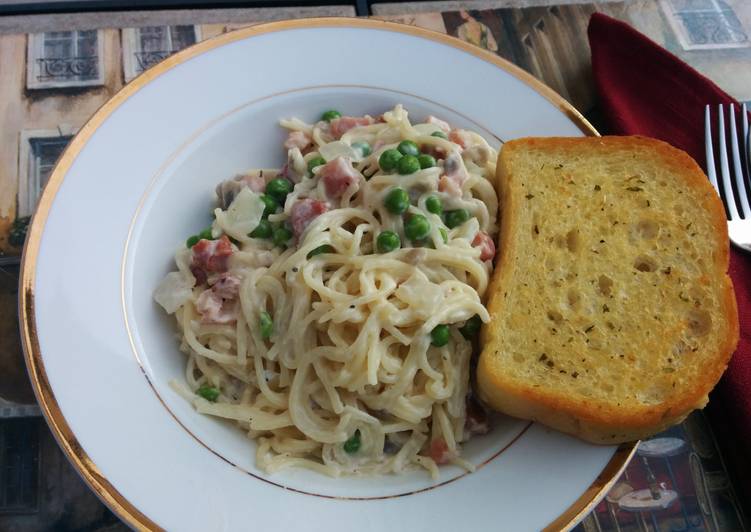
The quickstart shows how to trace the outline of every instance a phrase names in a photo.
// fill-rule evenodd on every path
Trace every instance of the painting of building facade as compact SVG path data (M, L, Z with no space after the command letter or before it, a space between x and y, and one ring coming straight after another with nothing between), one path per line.
M229 29L232 25L208 24L54 31L32 34L0 35L0 62L3 66L3 75L0 84L0 113L4 126L0 132L0 257L18 255L22 248L26 227L56 161L69 141L93 113L129 81L176 51Z

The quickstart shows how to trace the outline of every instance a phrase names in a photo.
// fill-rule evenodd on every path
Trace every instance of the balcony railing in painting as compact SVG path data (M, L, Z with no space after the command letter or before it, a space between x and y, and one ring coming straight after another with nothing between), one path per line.
M135 52L135 56L138 64L138 71L142 72L155 65L171 55L174 52L165 50L160 50L158 51L149 51Z
M98 56L88 56L86 57L48 58L43 58L37 59L39 66L39 72L37 76L38 81L42 82L49 81L66 81L70 80L83 81L97 79L99 74L98 69Z

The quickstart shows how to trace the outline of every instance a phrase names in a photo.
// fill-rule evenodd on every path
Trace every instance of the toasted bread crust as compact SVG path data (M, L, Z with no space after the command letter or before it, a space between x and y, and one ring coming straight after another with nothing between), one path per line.
M618 443L646 437L681 421L694 409L704 407L709 392L720 378L738 342L739 329L736 303L731 280L725 273L719 283L726 331L723 340L707 358L708 362L698 373L702 376L689 388L683 389L655 405L631 404L619 407L591 398L574 396L554 388L533 387L505 373L495 358L502 332L491 326L484 326L482 334L483 349L478 366L478 385L481 397L491 406L512 416L532 419L595 443ZM589 138L525 138L506 143L499 156L497 181L501 202L501 227L499 235L500 256L490 286L488 308L492 317L503 316L505 312L503 292L515 289L510 283L515 254L525 250L517 250L513 235L522 229L518 226L522 197L512 191L517 177L509 163L514 152L542 148L573 155L592 150L602 153L647 150L657 158L662 165L684 178L686 188L693 189L700 199L700 208L709 213L716 238L712 245L712 258L716 271L728 272L729 250L724 208L703 172L691 157L663 142L642 137L593 137Z

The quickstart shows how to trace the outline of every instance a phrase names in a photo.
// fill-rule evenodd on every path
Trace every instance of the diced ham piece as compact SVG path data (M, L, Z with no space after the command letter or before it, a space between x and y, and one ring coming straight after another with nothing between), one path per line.
M439 180L439 191L444 192L450 195L455 196L462 196L461 186L453 179L446 175L442 175Z
M307 170L307 166L299 149L293 147L288 150L288 161L283 166L279 174L279 176L287 179L294 184L298 184L305 175Z
M289 133L287 140L284 143L284 147L288 149L294 148L298 148L302 152L312 144L312 139L309 133L302 131L293 131Z
M236 317L237 307L236 300L241 282L240 278L230 273L224 272L218 276L211 287L200 294L196 302L196 307L204 323L214 323L221 324L236 322Z
M449 132L448 138L450 141L460 145L463 148L465 148L464 139L460 136L458 131L457 130L453 130Z
M253 192L260 193L264 191L266 186L266 181L264 177L260 175L248 175L242 177L241 181L247 185Z
M203 319L212 318L216 318L221 313L221 309L223 302L222 298L217 295L210 289L205 289L199 296L196 302L196 306Z
M451 130L450 125L446 122L431 115L426 118L426 123L437 125L441 130L447 133Z
M219 273L226 272L228 268L228 261L233 252L230 241L225 234L219 240L210 240L202 239L192 247L192 259L190 269L196 279L197 285L204 284L207 279L208 273Z
M487 434L489 431L489 426L487 412L478 401L471 396L467 399L466 410L466 416L465 429L471 434Z
M328 197L334 199L341 197L348 189L359 183L361 177L358 171L354 169L349 159L342 157L337 157L323 166L319 173Z
M298 239L314 218L328 211L328 205L324 202L307 198L298 200L291 208L290 221L295 235Z
M449 450L447 444L443 438L439 438L431 442L429 451L429 455L436 463L440 465L448 463L453 456Z
M444 148L436 146L432 146L427 144L422 147L423 153L433 156L437 160L445 159L446 155L446 152Z
M216 189L216 193L219 199L220 206L224 211L228 208L242 189L248 187L255 192L261 192L265 191L266 181L262 175L239 175L232 179L221 182Z
M228 263L228 259L232 254L232 248L229 239L226 235L222 235L218 240L210 240L202 239L192 247L193 256L192 265L198 266L208 272L215 272L219 273L227 271Z
M201 316L201 321L204 323L225 324L235 322L237 317L236 310L236 302L233 300L225 300L212 289L207 289L200 294L196 302L196 307Z
M196 286L199 286L207 282L207 275L204 270L196 266L191 265L190 270L196 280Z
M463 148L467 148L471 144L471 140L467 132L463 130L455 130L450 131L448 135L449 140L457 144Z
M226 272L221 274L212 286L212 290L219 296L224 299L234 299L238 294L241 282L240 278L229 273Z
M329 130L335 139L338 139L348 131L353 128L361 126L365 126L373 124L374 122L373 118L369 116L359 117L342 116L331 121L329 125Z
M461 196L461 188L464 183L469 177L460 157L457 153L453 153L445 159L444 166L444 170L445 174L439 179L439 190L455 196Z
M483 261L490 260L494 258L496 250L495 244L492 238L486 233L480 230L475 237L472 242L473 247L478 247L481 251L480 259Z

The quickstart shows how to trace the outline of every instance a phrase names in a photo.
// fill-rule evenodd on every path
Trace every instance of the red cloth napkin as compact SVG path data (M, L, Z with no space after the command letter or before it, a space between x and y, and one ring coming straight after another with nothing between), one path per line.
M626 24L597 12L591 18L588 31L592 57L592 67L602 109L609 128L607 133L624 135L639 134L661 139L687 152L705 168L704 127L704 109L706 104L738 103L716 85L684 62ZM740 342L724 376L711 398L710 404L714 407L719 404L732 428L731 434L741 439L744 449L751 449L751 256L731 247L730 274L734 283L740 320Z

